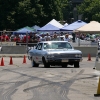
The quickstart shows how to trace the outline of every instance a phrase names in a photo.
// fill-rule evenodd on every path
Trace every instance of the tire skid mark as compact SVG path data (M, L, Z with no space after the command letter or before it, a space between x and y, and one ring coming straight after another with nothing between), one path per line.
M18 81L14 83L16 84L14 84L7 89L6 90L5 92L1 94L1 98L4 98L1 100L11 100L11 96L17 91L16 87L17 88L22 85L32 80L34 78L28 78L27 80L23 81ZM22 77L23 77L23 76L22 75Z
M65 97L65 100L68 99L66 100L71 100L67 97L69 90L70 86L74 83L78 75L82 74L84 71L83 69L73 77L69 78L71 79L67 81L63 81L64 84L60 84L63 82L53 82L46 80L41 80L40 85L33 87L25 89L23 90L26 91L32 89L38 90L38 92L41 87L44 88L45 85L47 90L50 90L52 87L52 91L50 92L57 90L55 91L59 91L58 92L64 100ZM45 90L45 89L42 89L42 91ZM59 89L59 87L60 87L60 88ZM67 89L67 90L66 91L66 89Z
M62 99L59 94L58 94L55 92L55 89L52 88L51 84L50 86L44 86L43 89L42 89L43 91L39 91L40 90L40 88L36 88L31 91L33 92L33 98L30 99L30 100L62 100ZM63 100L65 100L63 99ZM42 88L42 87L41 88ZM44 92L45 91L45 92ZM47 95L47 96L46 95Z
M17 82L11 86L7 89L5 93L2 94L2 96L3 100L11 100L11 95L15 93L17 90L16 88L21 85L25 83L23 82Z
M41 80L43 82L40 82L40 85L28 88L24 89L23 91L25 92L31 89L36 89L40 87L42 87L46 85L48 86L49 85L54 84L52 85L57 85L57 86L62 88L59 89L62 96L69 100L69 97L68 99L67 95L69 91L70 86L74 83L78 75L82 74L84 72L83 68L80 72L73 77L69 78L71 79L67 81L63 81L66 83L63 85L62 86L61 82L54 82L41 78L40 78L33 76L21 73L22 72L18 72L9 70L8 71L21 74L21 75L26 76L32 78L32 80L35 79ZM64 89L64 93L63 91ZM44 84L45 83L47 84ZM53 87L53 89L54 89L54 88ZM65 90L66 89L68 90Z
M3 88L1 88L0 91L0 99L3 100L2 95L1 95L3 92Z
M3 100L11 100L11 97L9 97L17 91L17 89L13 89L11 90L7 92L5 92L7 93L3 95Z
M67 96L69 92L71 85L76 81L77 77L83 73L84 72L83 68L81 71L74 76L72 77L61 86L61 90L60 91L61 95L69 100L69 98ZM63 92L64 91L66 92Z
M46 85L52 85L50 84L56 85L60 87L62 84L59 82L54 82L40 78L36 77L41 80L40 84L37 86L32 87L24 89L24 91L26 91L30 89L34 89L40 87L42 87ZM66 83L71 83L71 81L72 79L76 80L76 77L77 76L83 73L84 71L81 73L80 71L79 74L75 75L74 77L70 78L70 80L64 81L60 81ZM75 78L75 79L74 79L74 78Z

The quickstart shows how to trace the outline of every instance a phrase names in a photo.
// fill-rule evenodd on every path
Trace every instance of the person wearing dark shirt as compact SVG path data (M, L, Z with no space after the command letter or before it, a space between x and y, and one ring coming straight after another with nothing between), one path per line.
M37 39L36 33L33 33L33 37L32 38L34 43L37 43L38 41L38 37Z
M29 35L30 36L29 43L32 43L33 41L33 33L31 31Z
M72 39L74 43L75 41L75 33L72 33L73 38Z

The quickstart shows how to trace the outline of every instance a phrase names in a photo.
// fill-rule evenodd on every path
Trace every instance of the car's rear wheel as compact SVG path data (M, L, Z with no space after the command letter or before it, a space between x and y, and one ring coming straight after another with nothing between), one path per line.
M51 65L47 62L46 61L44 57L43 56L42 60L45 68L49 68L50 66Z
M34 60L30 61L32 62L32 67L39 67L39 63L38 65Z
M79 62L74 62L74 66L75 68L79 68L80 66L79 67Z

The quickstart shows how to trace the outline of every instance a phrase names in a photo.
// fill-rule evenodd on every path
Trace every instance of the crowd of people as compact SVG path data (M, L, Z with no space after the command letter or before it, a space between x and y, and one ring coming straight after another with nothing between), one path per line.
M5 42L5 41L8 42L14 42L27 43L25 42L32 43L36 43L42 41L57 41L61 40L62 41L66 41L71 42L69 41L75 42L76 38L80 38L82 40L87 39L85 38L89 36L85 34L78 34L74 33L70 34L61 32L62 33L58 33L54 32L55 33L51 34L48 32L44 34L32 33L31 31L30 33L26 35L27 34L22 35L24 34L11 34L4 32L3 32L0 37L0 41Z
M65 33L59 33L53 32L55 33L51 35L49 32L48 32L44 34L32 33L30 33L26 35L24 34L25 35L19 34L10 34L3 32L0 37L0 41L5 42L19 42L26 43L27 42L32 43L36 43L42 41L60 41L58 40L65 41L69 41L67 42L71 41L72 38L69 37L69 34Z

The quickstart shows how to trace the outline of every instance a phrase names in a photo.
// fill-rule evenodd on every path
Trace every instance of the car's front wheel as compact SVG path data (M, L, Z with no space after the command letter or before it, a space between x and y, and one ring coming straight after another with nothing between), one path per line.
M32 67L39 67L39 63L38 65L33 59L31 62L32 63Z
M80 66L79 67L79 62L74 62L74 66L75 68L79 68Z
M43 56L42 60L45 68L49 68L50 66L51 65L47 62L46 61L44 57Z

